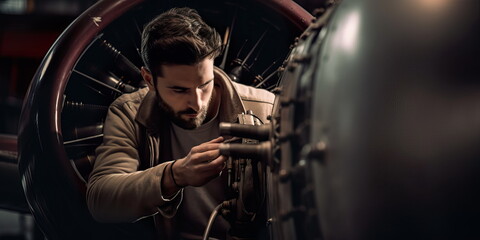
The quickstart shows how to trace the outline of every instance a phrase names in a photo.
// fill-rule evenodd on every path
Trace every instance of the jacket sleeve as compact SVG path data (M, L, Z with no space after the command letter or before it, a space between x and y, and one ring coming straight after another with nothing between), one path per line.
M96 150L96 159L87 186L87 201L88 207L93 217L99 222L132 222L159 212L166 217L174 217L182 198L182 192L169 199L164 198L161 193L161 184L163 173L169 162L163 163L143 171L138 171L139 164L136 138L135 123L134 119L136 110L132 109L126 102L121 105L111 104L105 122L103 142Z
M261 119L264 123L268 123L267 116L272 115L273 104L275 100L275 96L274 94L263 89L259 89L250 87L246 87L242 85L238 84L236 86L242 95L241 98L245 108L245 110L252 110L255 115Z

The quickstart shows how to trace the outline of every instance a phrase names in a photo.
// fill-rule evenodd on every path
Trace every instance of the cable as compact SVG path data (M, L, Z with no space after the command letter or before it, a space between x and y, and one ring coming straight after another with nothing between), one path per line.
M258 119L263 126L264 123L259 117L252 113L249 115L251 115L257 119L257 121Z
M209 238L210 231L217 216L219 211L223 206L223 203L222 203L215 207L211 214L205 230L203 236L202 240L208 240Z

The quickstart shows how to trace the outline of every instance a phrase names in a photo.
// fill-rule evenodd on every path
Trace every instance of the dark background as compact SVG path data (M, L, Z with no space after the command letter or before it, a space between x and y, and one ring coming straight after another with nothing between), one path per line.
M31 80L38 66L46 53L55 40L70 23L87 8L96 2L95 0L0 0L0 117L0 134L11 134L16 135L19 117L23 100ZM296 2L311 13L323 1L313 1L297 0Z

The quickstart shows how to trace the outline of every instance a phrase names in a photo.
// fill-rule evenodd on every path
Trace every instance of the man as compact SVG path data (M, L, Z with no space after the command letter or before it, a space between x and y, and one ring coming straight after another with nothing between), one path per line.
M265 122L273 106L274 95L267 91L246 86L232 82L224 72L213 65L214 60L221 52L221 39L214 29L205 24L196 11L188 8L179 8L166 11L145 26L142 36L142 55L145 65L141 70L142 76L149 86L134 93L123 95L113 102L109 109L105 123L103 144L96 149L97 158L88 182L87 201L89 209L95 219L101 222L134 222L146 217L154 215L156 228L162 237L173 239L194 239L202 236L211 211L225 199L224 190L226 185L221 174L225 164L226 157L219 154L219 146L223 139L219 134L218 126L220 122L234 122L240 113L251 110ZM229 226L228 222L218 217L211 231L211 237L225 239Z

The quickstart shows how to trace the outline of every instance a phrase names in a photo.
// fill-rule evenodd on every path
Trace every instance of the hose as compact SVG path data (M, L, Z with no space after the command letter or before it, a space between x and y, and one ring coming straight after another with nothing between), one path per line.
M223 206L223 203L222 203L215 207L211 214L205 230L203 236L202 240L208 240L209 238L210 231L217 216L220 210Z

